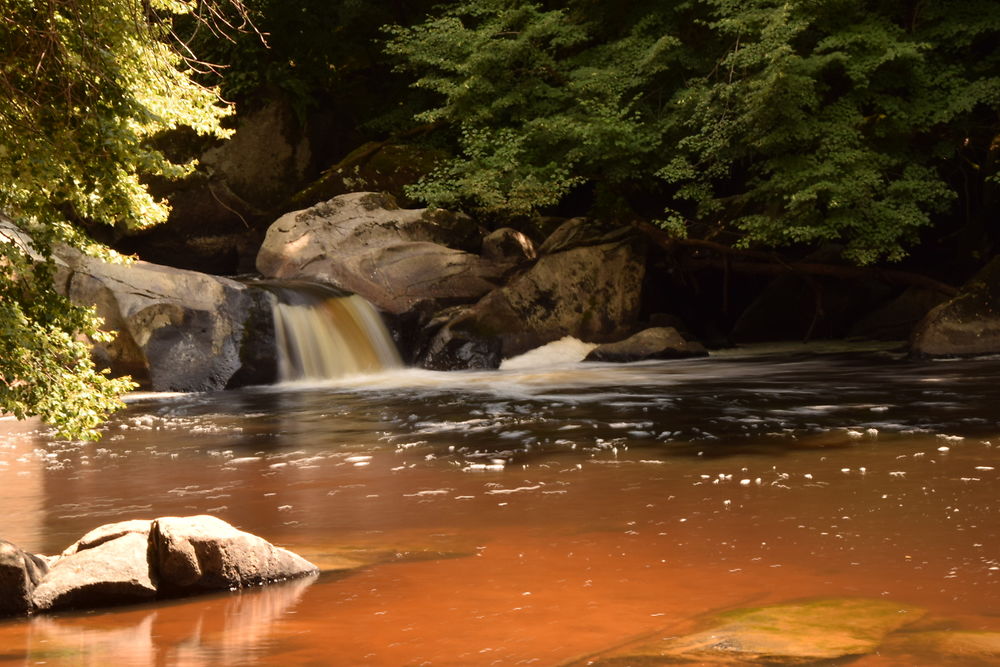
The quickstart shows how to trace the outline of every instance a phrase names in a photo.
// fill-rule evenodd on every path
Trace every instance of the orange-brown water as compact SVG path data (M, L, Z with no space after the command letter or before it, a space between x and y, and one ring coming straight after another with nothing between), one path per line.
M109 426L104 442L86 445L54 442L31 425L0 421L0 536L36 552L57 552L97 524L132 518L209 512L327 565L346 555L368 563L362 568L250 591L140 607L0 622L0 664L103 664L557 665L578 662L643 636L673 636L694 628L706 612L811 597L852 596L888 599L928 609L932 627L1000 631L1000 530L996 494L1000 459L1000 363L992 361L917 364L878 356L773 357L446 375L412 371L309 388L263 390L140 400ZM941 664L939 656L882 653L856 664Z

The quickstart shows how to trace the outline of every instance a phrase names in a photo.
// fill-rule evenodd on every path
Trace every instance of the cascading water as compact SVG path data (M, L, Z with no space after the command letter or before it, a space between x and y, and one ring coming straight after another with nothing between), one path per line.
M403 366L397 349L379 314L368 301L357 295L346 295L324 286L310 283L288 283L280 285L269 284L265 287L275 295L273 310L280 382L328 379L383 370Z

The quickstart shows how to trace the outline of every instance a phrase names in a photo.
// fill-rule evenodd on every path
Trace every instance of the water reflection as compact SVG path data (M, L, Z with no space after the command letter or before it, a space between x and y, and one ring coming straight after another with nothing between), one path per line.
M283 638L285 629L280 621L285 615L292 614L306 589L315 582L314 576L259 589L149 608L115 611L99 615L69 614L33 618L21 625L18 644L5 643L5 652L0 654L0 661L21 659L34 664L52 662L92 665L113 664L144 665L164 664L213 665L257 662L268 654L276 638ZM4 641L11 642L13 633L6 632Z

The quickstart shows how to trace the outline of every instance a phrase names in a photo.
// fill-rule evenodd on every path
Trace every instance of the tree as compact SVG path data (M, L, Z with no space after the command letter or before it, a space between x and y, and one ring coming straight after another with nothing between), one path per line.
M598 0L545 3L526 0L463 0L417 26L392 28L388 49L400 59L400 68L416 75L414 86L437 93L439 102L420 117L438 122L452 135L457 156L413 189L414 194L435 205L464 206L499 215L529 214L587 192L596 212L621 218L651 218L680 238L688 234L724 238L738 246L844 243L846 257L860 264L900 259L935 217L979 207L968 192L996 192L1000 97L1000 5L989 0L919 1L698 0L620 4Z
M219 120L229 112L212 90L192 82L190 64L171 40L173 17L207 5L179 0L0 0L0 207L27 236L6 225L0 232L0 409L21 418L38 414L66 437L98 438L97 427L107 414L120 406L119 395L133 386L128 378L113 379L95 369L82 336L101 336L93 310L75 306L52 289L57 264L52 250L61 243L98 253L102 251L79 231L83 225L102 224L143 227L165 219L168 208L148 194L141 178L148 175L178 177L193 168L193 164L174 164L148 142L159 132L186 125L201 133L224 135Z

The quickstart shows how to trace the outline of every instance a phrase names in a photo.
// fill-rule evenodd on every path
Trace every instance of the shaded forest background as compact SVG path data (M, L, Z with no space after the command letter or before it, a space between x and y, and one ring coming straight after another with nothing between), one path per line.
M776 273L787 271L842 281L875 275L951 292L994 257L1000 236L996 211L1000 136L1000 5L989 0L792 2L709 0L615 3L606 0L414 2L232 0L221 4L170 0L0 0L0 211L32 236L26 246L6 231L3 255L2 407L19 416L42 414L52 421L96 424L126 386L96 374L75 334L98 331L92 315L52 293L50 252L57 242L95 249L90 240L147 260L224 275L248 272L264 231L279 215L352 190L388 190L406 204L463 209L487 231L508 225L540 239L559 218L582 216L636 228L655 244L646 281L647 309L678 312L703 339L724 341L743 307ZM807 335L831 334L806 323Z

